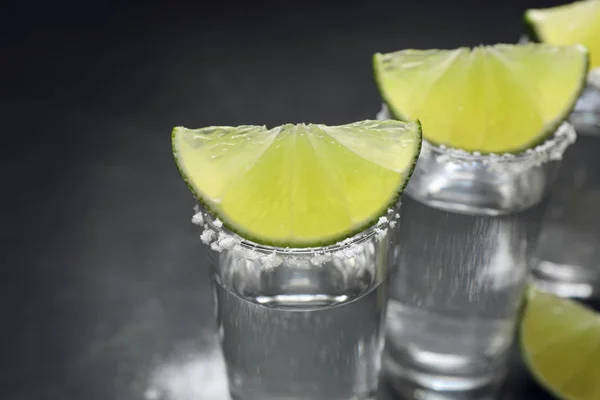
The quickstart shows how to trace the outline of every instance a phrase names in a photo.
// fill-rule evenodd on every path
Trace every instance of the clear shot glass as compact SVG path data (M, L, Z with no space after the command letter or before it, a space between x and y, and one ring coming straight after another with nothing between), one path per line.
M533 273L534 283L541 289L565 297L572 297L584 299L595 299L600 298L600 124L596 128L585 131L577 127L578 137L577 142L566 151L558 177L551 194L548 207L542 225L541 232L533 263Z
M586 86L569 119L576 129L578 136L577 142L566 152L561 170L552 191L547 211L543 221L538 245L533 262L533 279L538 288L551 292L560 296L587 299L600 297L600 218L600 173L600 159L597 155L600 151L600 68L595 68L589 72ZM526 43L530 40L525 35L520 38L519 43Z
M532 251L537 240L549 190L554 180L564 151L577 137L571 124L563 123L546 143L516 155L484 155L436 146L424 140L420 157L403 197L403 218L397 243L400 249L395 273L391 281L386 331L386 348L383 359L385 375L396 390L410 397L417 391L452 392L482 390L494 387L503 379L525 288L528 281ZM388 117L385 107L379 118Z
M230 392L233 399L246 400L359 400L375 399L384 340L383 327L388 296L387 273L395 263L394 245L399 215L399 204L370 228L335 245L317 248L282 248L263 246L246 240L226 230L221 223L200 210L194 219L203 226L202 240L215 251L216 258L213 267L215 305L220 340L228 373Z

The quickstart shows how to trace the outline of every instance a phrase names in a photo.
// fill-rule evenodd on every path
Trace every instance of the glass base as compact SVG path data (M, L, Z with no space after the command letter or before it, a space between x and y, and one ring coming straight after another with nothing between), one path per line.
M586 279L576 279L576 277L580 277L581 267L561 264L557 264L547 261L540 261L533 270L531 279L533 284L540 290L554 294L561 297L584 299L596 298L600 297L600 275L594 279L590 278Z
M385 366L383 376L387 384L398 394L406 398L424 400L492 400L506 375L504 371L500 373L472 376L455 376L429 373L401 366L389 357L384 357L383 362Z

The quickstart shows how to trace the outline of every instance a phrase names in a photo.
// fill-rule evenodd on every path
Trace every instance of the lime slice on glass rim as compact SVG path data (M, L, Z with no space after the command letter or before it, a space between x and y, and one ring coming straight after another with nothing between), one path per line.
M600 400L600 327L600 314L576 301L560 297L529 288L524 315L521 323L520 336L521 349L526 363L534 376L542 385L561 399L570 400Z
M580 44L585 46L590 52L590 69L600 68L600 0L584 0L545 9L530 9L526 11L524 17L533 37L541 42L558 45Z
M358 233L377 222L396 202L408 181L414 168L421 147L421 127L419 122L383 121L368 120L340 126L329 126L318 124L288 124L269 129L263 126L215 126L198 129L174 128L172 134L172 147L176 163L181 175L195 196L213 216L217 217L227 228L245 238L264 245L284 247L314 247L332 244Z
M560 124L569 115L585 85L588 68L588 52L582 45L558 46L543 44L523 44L519 45L497 44L498 45L448 50L405 50L384 54L375 54L373 60L374 76L382 97L393 117L402 120L418 119L423 123L424 139L436 145L443 145L472 152L489 153L517 153L536 146L552 135Z

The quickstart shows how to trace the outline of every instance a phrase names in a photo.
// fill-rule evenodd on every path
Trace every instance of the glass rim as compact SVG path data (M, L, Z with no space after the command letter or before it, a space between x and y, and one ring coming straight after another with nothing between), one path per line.
M533 147L516 153L490 153L470 152L465 150L442 145L436 145L423 138L422 143L421 155L425 151L433 152L439 155L446 156L450 160L466 162L477 162L482 163L505 164L532 163L539 165L543 164L549 161L560 159L565 151L576 139L576 132L573 126L566 120L557 126L556 130L545 139L544 141ZM377 115L377 119L387 119L391 117L389 109L384 102L380 111Z
M242 250L256 252L262 255L270 255L274 254L281 257L312 257L320 255L332 255L338 253L365 242L380 235L385 235L391 221L397 221L400 215L401 199L399 198L394 204L387 209L387 213L379 217L379 220L354 235L336 243L330 245L311 247L280 247L261 244L257 243L245 238L223 226L222 223L216 223L217 219L200 204L196 204L196 213L201 212L204 220L204 227L210 229L218 236L222 234L233 239L236 245L241 246ZM386 217L386 220L382 222L382 217Z

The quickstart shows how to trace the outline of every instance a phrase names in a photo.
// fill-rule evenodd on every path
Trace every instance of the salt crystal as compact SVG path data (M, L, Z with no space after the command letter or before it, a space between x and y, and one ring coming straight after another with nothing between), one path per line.
M202 242L205 244L209 244L212 241L214 233L213 231L209 229L205 229L202 233L200 237Z
M330 255L315 253L310 259L311 263L316 266L320 266L327 262L331 259Z
M232 236L227 234L224 232L220 232L217 240L219 247L220 247L222 251L223 249L228 250L232 249L238 242L238 240Z
M257 261L261 259L261 253L258 252L252 249L245 249L245 250L243 253L245 258L251 261Z
M385 229L375 228L376 239L378 240L382 240L387 234L387 229Z
M349 254L352 256L350 257L355 257L363 254L364 252L364 246L361 244L357 244L352 246L349 248Z
M265 269L272 269L278 267L283 261L283 259L279 256L277 254L274 250L273 252L266 256L262 261L263 261L263 265Z
M378 221L377 224L379 226L380 226L388 222L388 221L387 217L383 216L381 216Z
M222 220L221 222L218 218L213 221L213 225L218 228L222 228L223 226Z
M332 258L338 260L343 260L351 257L351 254L349 254L349 249L341 249L343 250L338 250L333 252L332 254Z
M396 226L397 222L395 221L390 221L389 224L390 227L393 228Z
M203 226L204 224L204 220L203 216L201 212L197 212L192 218L192 223L199 226Z

